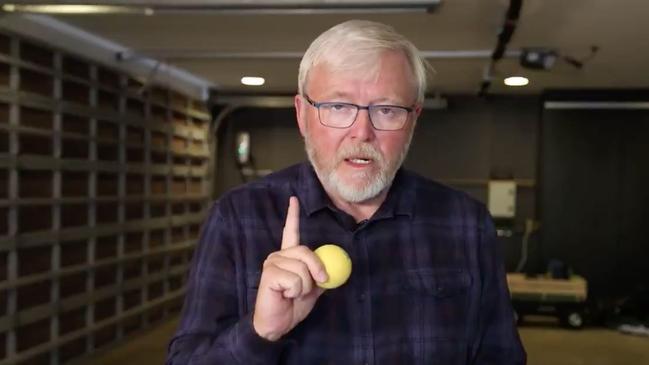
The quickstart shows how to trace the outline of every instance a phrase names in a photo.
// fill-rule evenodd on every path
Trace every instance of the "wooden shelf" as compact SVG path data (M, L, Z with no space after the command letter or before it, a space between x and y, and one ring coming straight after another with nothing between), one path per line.
M208 210L210 185L207 169L209 157L208 132L210 117L204 104L156 85L144 87L140 81L87 59L0 31L0 288L6 299L0 302L0 363L38 362L43 359L64 362L118 339L117 333L130 333L179 310L185 277L201 224Z

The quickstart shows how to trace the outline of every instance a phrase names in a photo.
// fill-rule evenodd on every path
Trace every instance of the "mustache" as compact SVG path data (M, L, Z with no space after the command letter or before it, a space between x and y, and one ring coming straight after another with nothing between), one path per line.
M379 150L370 144L366 143L362 143L358 144L348 144L341 147L336 153L336 158L339 163L345 159L355 157L359 157L368 158L379 162L383 162L383 157Z

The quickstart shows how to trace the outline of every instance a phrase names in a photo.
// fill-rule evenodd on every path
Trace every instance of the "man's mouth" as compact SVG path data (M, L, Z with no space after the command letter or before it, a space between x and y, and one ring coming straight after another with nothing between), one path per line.
M355 164L364 165L370 164L372 161L372 160L368 158L354 157L352 158L346 158L345 161Z

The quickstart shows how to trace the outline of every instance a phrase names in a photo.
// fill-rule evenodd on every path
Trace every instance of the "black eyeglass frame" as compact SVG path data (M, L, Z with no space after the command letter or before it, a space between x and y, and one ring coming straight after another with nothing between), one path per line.
M361 110L367 110L369 119L373 128L376 130L387 131L397 131L402 130L406 125L408 120L407 116L402 126L397 129L387 129L377 128L372 120L370 109L385 107L396 108L407 111L408 115L416 109L414 104L410 107L395 105L384 104L368 105L364 106L352 103L344 102L316 102L310 98L307 94L301 94L307 102L318 110L318 117L320 124L329 128L344 129L350 128L355 122L358 116L358 112ZM342 127L332 126L325 124L320 116L320 106L339 105L352 106L356 108L356 113L350 124L347 126Z

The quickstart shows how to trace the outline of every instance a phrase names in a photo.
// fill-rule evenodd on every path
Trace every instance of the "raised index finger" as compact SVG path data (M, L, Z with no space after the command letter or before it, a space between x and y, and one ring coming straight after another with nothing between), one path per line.
M299 202L296 196L291 196L289 200L289 205L287 213L285 225L283 231L281 248L283 249L298 246L300 241L299 228Z

